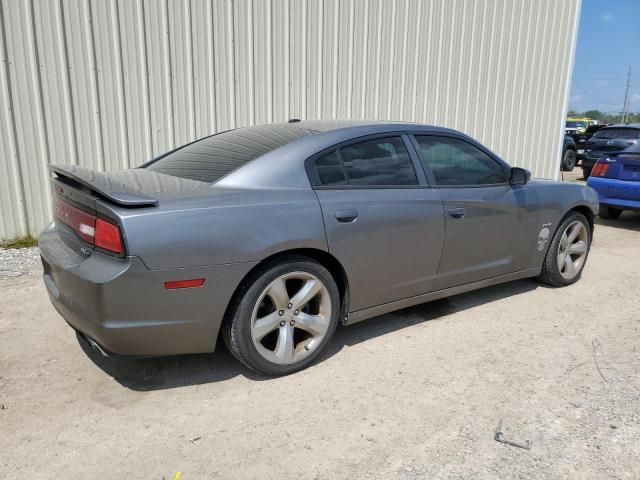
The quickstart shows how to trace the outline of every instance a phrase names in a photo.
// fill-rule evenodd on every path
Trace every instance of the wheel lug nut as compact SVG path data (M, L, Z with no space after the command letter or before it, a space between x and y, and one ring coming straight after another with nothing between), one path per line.
M281 327L285 326L286 322L285 321L281 321L280 324Z
M295 325L295 321L293 320L291 320L290 325L293 326Z
M288 306L289 310L290 309L293 307L292 303L289 303Z
M299 310L295 310L294 313L296 315L300 314L299 313Z
M284 314L284 310L281 310L278 312L279 316L283 316Z

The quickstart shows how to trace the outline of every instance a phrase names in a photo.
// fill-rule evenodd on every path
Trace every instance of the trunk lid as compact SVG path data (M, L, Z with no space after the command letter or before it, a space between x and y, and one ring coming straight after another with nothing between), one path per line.
M203 195L211 193L211 185L207 183L184 179L153 172L143 169L134 169L107 173L97 172L83 167L72 165L50 165L49 170L56 175L51 179L54 211L54 224L63 242L76 253L87 258L96 248L95 240L96 227L104 226L103 220L118 227L124 244L126 237L119 212L123 209L154 209L162 202ZM124 253L115 256L124 256Z
M621 180L634 181L640 181L640 154L622 153L617 156L616 160L619 165L616 177Z

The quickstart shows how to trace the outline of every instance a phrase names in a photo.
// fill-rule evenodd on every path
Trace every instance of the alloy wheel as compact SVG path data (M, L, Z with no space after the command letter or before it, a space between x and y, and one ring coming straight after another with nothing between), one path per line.
M557 264L560 275L567 280L571 280L579 274L585 262L588 250L589 234L584 224L579 221L573 221L567 227L563 233L558 247L557 258Z
M284 274L276 278L266 287L258 298L251 317L251 337L257 352L267 361L281 365L296 363L311 354L322 342L330 326L332 307L329 291L322 281L311 273L298 271Z

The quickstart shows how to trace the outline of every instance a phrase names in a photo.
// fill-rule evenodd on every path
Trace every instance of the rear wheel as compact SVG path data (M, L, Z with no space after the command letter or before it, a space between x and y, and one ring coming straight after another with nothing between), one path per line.
M590 175L591 175L592 167L582 167L583 177L584 180L587 180Z
M304 369L317 358L334 333L339 318L339 293L335 282L329 271L311 259L296 256L283 258L276 263L269 264L248 279L237 296L233 310L223 326L223 335L228 348L236 358L251 369L270 376L286 375Z
M621 214L623 210L616 208L601 204L599 207L599 216L605 219L617 219Z
M562 170L569 172L573 170L576 164L576 151L569 149L565 152L562 163Z
M588 256L591 240L591 232L589 224L585 216L577 212L571 212L564 219L557 230L546 254L539 280L545 283L555 286L565 286L576 282L580 277Z

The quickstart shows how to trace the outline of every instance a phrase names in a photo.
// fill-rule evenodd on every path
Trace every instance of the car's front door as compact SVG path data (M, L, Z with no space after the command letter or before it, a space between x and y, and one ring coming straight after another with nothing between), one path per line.
M350 312L429 292L433 286L443 243L444 233L443 206L438 194L425 185L426 178L407 136L387 134L354 141L318 155L310 164L310 175L321 205L330 252L341 262L349 278Z
M506 166L478 146L458 137L431 135L415 135L415 145L426 167L428 177L443 200L445 217L445 241L434 290L440 290L527 269L538 231L536 213L537 195L534 188L527 185L511 186L508 180Z

